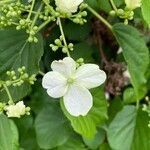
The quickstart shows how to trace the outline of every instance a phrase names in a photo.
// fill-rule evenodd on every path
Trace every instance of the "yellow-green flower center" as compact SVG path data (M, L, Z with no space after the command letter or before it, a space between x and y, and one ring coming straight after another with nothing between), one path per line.
M73 83L75 79L71 77L69 78L68 78L67 82L68 84L72 84Z

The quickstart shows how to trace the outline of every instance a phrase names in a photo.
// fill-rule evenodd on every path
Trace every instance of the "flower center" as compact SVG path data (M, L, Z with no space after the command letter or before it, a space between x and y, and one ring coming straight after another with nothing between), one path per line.
M68 78L67 82L68 84L72 84L73 83L75 79L71 77L69 78Z

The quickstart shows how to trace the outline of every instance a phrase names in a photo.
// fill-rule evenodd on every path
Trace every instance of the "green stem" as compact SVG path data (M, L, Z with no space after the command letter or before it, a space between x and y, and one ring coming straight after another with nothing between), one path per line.
M4 83L3 86L8 96L9 100L10 103L14 103L11 95L8 88Z
M58 18L58 23L60 30L63 40L64 44L67 49L67 53L68 57L70 57L70 53L69 52L67 43L65 37L62 25L60 18Z
M38 9L37 12L37 13L34 17L33 22L32 20L31 30L35 24L37 20L41 10L42 10L43 4L41 4Z
M39 26L37 32L38 32L42 29L49 23L50 23L51 20L48 20L46 21Z
M92 8L89 6L87 6L87 9L94 15L102 22L111 30L112 30L112 27L110 23L106 20Z
M136 103L136 107L138 111L139 108L139 100L137 98Z
M39 71L39 74L43 76L45 75L45 73L41 71Z
M112 6L116 13L118 10L113 0L110 0L110 2Z
M32 4L28 15L27 20L30 19L34 5L35 5L35 0L32 0Z

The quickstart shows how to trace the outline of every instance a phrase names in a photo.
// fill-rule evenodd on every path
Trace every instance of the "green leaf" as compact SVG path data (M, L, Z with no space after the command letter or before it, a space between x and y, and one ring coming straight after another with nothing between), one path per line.
M141 5L142 10L142 14L144 19L147 23L149 26L150 28L150 14L149 9L150 11L150 0L142 0L142 7Z
M0 117L0 150L18 150L19 146L18 139L18 132L16 126L13 121L8 119L5 115L1 114Z
M61 146L58 147L57 150L86 150L85 146L82 141L82 139L78 136L77 136L73 135L75 136L71 136L66 143Z
M63 100L61 100L61 106L63 111L66 116L71 122L71 124L75 131L80 134L84 137L89 138L93 138L95 136L96 132L96 127L101 125L106 121L107 117L107 103L104 94L104 90L101 88L97 88L92 90L91 91L93 97L93 101L94 103L92 108L89 113L85 116L83 116L75 117L70 115L65 108L63 102Z
M28 43L27 40L27 35L23 32L25 31L17 31L12 29L8 29L6 30L0 30L0 55L0 76L8 70L12 69L16 69L15 70L22 66L25 66L27 70L27 73L32 74L34 74L38 72L39 70L39 62L41 59L42 54L43 56L43 44L42 37L39 35L37 35L38 41L38 43Z
M17 31L12 29L9 29L5 30L0 30L0 54L0 74L1 80L3 77L6 78L6 74L5 76L6 71L14 69L15 70L16 70L20 67L25 66L26 68L27 73L31 74L35 74L38 73L39 69L39 61L40 61L43 54L43 44L42 37L39 35L37 35L38 41L39 39L38 43L28 43L26 39L27 39L27 35L23 32L25 31ZM30 91L31 89L28 83L23 85L15 88L10 87L10 91L14 100L19 100L26 96ZM3 91L0 96L1 97L1 101L6 101L9 99L8 98L5 91Z
M104 143L100 145L99 150L112 150L109 145L108 143Z
M119 112L111 123L108 129L108 134L107 132L108 138L108 140L110 145L112 149L119 150L129 150L131 146L132 141L134 133L134 129L136 122L136 108L133 106L125 106L122 111Z
M30 93L31 89L31 87L28 83L24 83L24 84L18 87L11 87L13 86L9 87L8 87L12 97L14 101L16 101L20 100ZM9 100L8 96L5 90L4 90L0 92L0 101L3 102L8 102Z
M123 95L123 99L125 104L127 104L131 103L136 102L136 97L135 92L133 88L128 88L124 91Z
M131 77L131 81L135 91L136 97L138 100L144 97L145 93L145 86L146 82L145 73L148 67L149 61L149 52L144 41L137 30L135 28L128 25L121 24L119 23L120 24L115 24L113 27L113 31L119 43L123 50L123 54L127 63L129 72L130 72Z
M81 58L81 56L84 60L84 61L89 63L90 62L94 62L94 58L93 60L92 55L94 52L95 51L97 50L96 47L94 47L85 42L80 43L74 45L74 50L75 51L71 52L71 55L75 60Z
M83 140L87 146L91 149L97 149L100 145L100 143L101 145L105 138L105 131L103 129L99 128L94 138L93 139L83 138Z
M71 22L68 22L70 23L64 25L64 29L65 35L69 40L82 41L86 39L90 33L91 30L90 25L89 23L83 24L85 25L80 26Z
M136 127L134 132L134 136L131 148L131 150L150 150L150 128L148 126L149 119L148 114L144 112L141 109L138 113L136 123Z
M71 129L65 117L64 119L63 113L62 113L60 108L58 104L59 103L53 102L49 103L51 104L47 104L47 105L38 115L35 121L35 125L37 140L39 147L45 149L51 149L55 147L59 146L63 144L67 141L70 136L72 130Z
M36 137L34 126L34 122L32 117L31 115L29 116L25 116L19 119L15 119L15 122L17 126L19 131L19 135L20 147L21 147L25 150L40 150L40 148L39 148L35 137Z
M149 150L150 148L150 130L148 127L148 122L149 118L147 114L140 109L139 108L138 112L134 106L125 106L116 116L112 122L110 124L107 133L109 143L112 149L119 150L141 150L141 149L145 150Z

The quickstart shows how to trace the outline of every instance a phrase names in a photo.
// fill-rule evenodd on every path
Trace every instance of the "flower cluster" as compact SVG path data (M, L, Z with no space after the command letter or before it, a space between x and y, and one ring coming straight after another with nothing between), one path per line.
M134 9L139 8L137 7L141 7L141 0L125 0L126 7L123 9L117 9L117 8L114 10L110 11L110 15L114 16L115 15L122 19L124 19L124 23L127 24L128 24L129 19L130 20L133 20L134 16Z
M61 35L60 38L55 40L54 43L55 44L50 44L50 46L54 52L58 50L60 48L61 48L63 53L67 53L68 50L73 51L73 43L69 43L68 45L64 45L63 41L63 37Z
M0 87L4 87L2 86L5 85L8 87L9 86L15 86L13 87L17 86L21 86L24 82L28 82L30 84L34 84L34 83L36 80L36 75L34 74L30 76L28 75L30 74L26 73L26 69L24 66L20 68L18 68L18 72L17 73L13 70L11 71L7 71L6 74L8 76L8 80L6 81L4 81L0 80Z
M47 91L48 95L54 98L58 98L63 97L64 105L67 110L71 115L76 116L82 115L83 116L87 115L93 104L93 99L89 89L99 86L104 83L106 79L106 75L104 71L100 70L98 65L92 64L84 64L78 67L77 68L76 63L72 58L68 57L66 57L62 60L52 62L51 66L52 70L44 75L42 83L43 87L48 90Z
M6 113L8 117L15 117L19 118L24 115L26 114L29 115L30 108L25 106L23 102L24 101L21 101L15 104L13 98L11 96L9 89L10 86L16 87L17 86L21 86L24 82L28 82L30 84L34 84L34 83L36 80L36 75L32 74L34 75L29 76L27 72L26 74L26 69L24 66L20 68L18 68L18 72L17 73L13 70L11 71L7 71L6 76L7 74L8 79L7 81L1 80L0 81L0 87L1 91L3 91L5 90L7 94L9 99L8 103L0 103L0 113L6 112L4 113Z
M80 8L79 5L84 1L82 0L68 0L70 1L62 0L55 0L55 6L52 6L51 2L46 0L42 0L39 4L38 7L34 5L36 4L36 0L29 1L28 3L24 3L17 1L17 2L13 0L5 1L7 0L2 0L0 3L0 28L4 28L9 26L13 26L16 27L16 30L25 30L28 35L29 35L28 40L30 42L38 42L38 40L36 36L37 33L42 29L49 23L57 20L57 18L68 18L74 22L80 24L86 23L86 19L83 18L88 14L84 10L87 6L84 4L80 6ZM78 7L79 7L79 11L80 12L76 13L78 9Z
M0 113L5 112L8 117L14 117L19 118L24 115L27 114L25 115L30 115L30 107L27 107L25 106L23 101L19 101L19 102L15 104L13 103L10 104L0 103Z

